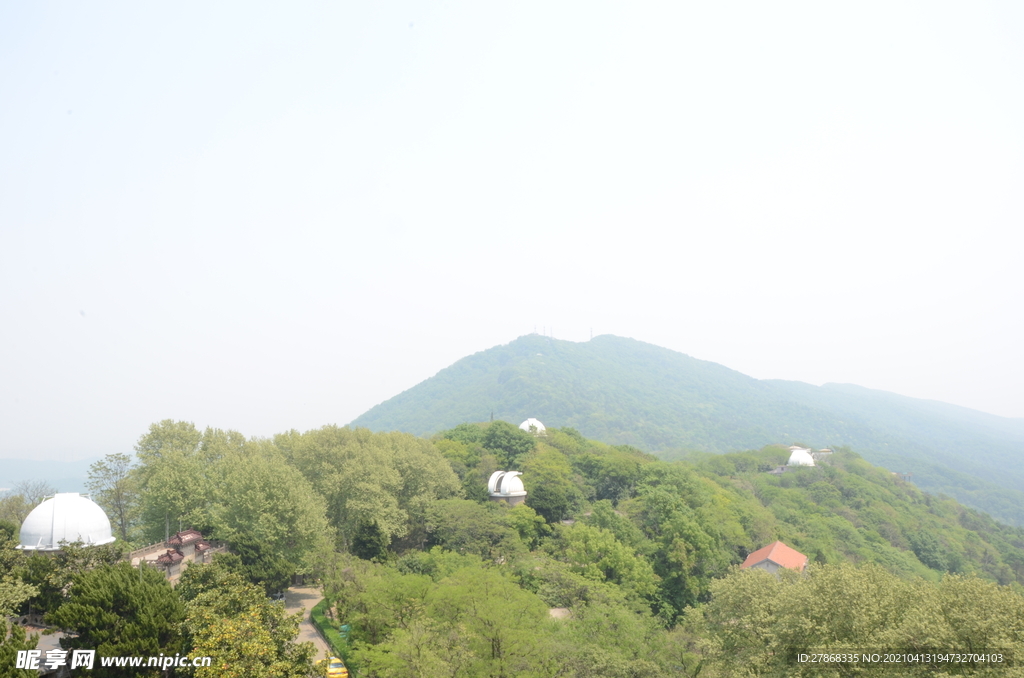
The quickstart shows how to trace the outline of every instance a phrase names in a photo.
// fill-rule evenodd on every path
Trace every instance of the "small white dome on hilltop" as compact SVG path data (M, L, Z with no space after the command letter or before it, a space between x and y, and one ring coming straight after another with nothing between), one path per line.
M491 496L498 497L514 497L525 496L527 493L520 477L520 472L495 471L489 478L488 486L488 490Z
M811 455L810 450L802 448L790 448L793 450L790 457L787 466L816 466Z
M103 509L89 498L77 493L59 493L36 506L26 518L21 527L19 548L34 551L56 551L60 549L60 543L80 541L87 546L107 544L114 541L110 523Z
M520 429L537 435L543 434L546 430L544 425L540 421L535 418L529 418L523 422L519 426Z

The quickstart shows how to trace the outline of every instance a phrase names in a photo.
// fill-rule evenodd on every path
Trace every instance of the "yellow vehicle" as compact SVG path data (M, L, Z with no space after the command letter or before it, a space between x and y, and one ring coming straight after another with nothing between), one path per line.
M348 678L349 673L343 662L340 658L331 656L328 660L327 665L327 672L326 674L328 678Z

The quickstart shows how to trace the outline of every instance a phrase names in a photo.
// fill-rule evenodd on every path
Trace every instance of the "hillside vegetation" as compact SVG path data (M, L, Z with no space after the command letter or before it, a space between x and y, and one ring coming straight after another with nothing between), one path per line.
M331 426L262 439L165 420L140 438L133 461L113 454L91 472L97 498L111 515L120 511L128 541L93 548L69 547L59 557L31 556L12 547L16 526L0 524L0 612L31 607L68 632L67 647L102 646L117 654L192 653L214 657L197 675L313 677L312 646L294 643L298 620L266 599L299 572L321 581L328 613L321 622L348 628L338 650L363 678L532 676L542 678L781 675L852 675L850 666L830 672L797 664L797 654L814 649L884 648L893 651L986 649L1024 658L1024 529L1003 525L950 499L934 497L843 448L820 466L769 474L789 453L780 447L663 462L632 446L598 443L567 427L534 436L504 421L454 426L430 439ZM158 536L168 523L190 526L231 546L211 564L190 566L174 590L152 569L138 575L118 560L126 546ZM811 557L808 572L774 576L737 568L750 552L778 538ZM528 493L526 503L513 507L488 499L485 481L495 469L520 470ZM0 656L35 642L16 633L0 640ZM893 675L935 675L935 665L901 666ZM986 666L959 665L947 675L988 675Z
M944 493L1009 523L1024 526L1024 421L1003 418L937 402L920 400L849 385L828 384L818 387L796 382L757 380L719 365L638 341L612 336L598 336L589 342L577 343L530 335L463 359L418 385L369 410L351 423L379 431L397 430L428 436L466 421L481 421L493 417L517 422L534 415L550 426L575 428L588 437L616 444L631 444L670 459L688 451L727 452L798 441L817 447L850 446L872 463L913 475L914 484L936 493Z

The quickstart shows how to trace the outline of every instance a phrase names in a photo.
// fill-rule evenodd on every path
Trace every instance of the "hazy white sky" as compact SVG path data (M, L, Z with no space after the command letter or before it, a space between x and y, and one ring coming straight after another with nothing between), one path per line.
M611 333L655 343L759 377L856 384L1024 417L1024 271L1024 4L1013 2L599 3L178 3L4 3L0 15L0 457L71 459L128 450L150 423L169 417L259 435L346 422L464 356L545 327L564 340Z

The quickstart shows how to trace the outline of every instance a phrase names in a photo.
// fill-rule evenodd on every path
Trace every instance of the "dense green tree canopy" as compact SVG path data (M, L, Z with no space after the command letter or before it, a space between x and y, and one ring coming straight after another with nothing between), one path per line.
M584 499L584 494L573 476L571 465L564 455L556 450L545 446L526 457L523 462L523 480L528 492L526 503L551 523L567 518L581 507Z
M123 545L116 542L100 546L85 546L79 542L63 544L59 552L49 555L36 553L28 556L22 561L21 575L23 580L36 588L38 592L27 602L35 612L51 612L56 610L64 601L76 578L99 567L115 564L122 560L124 553Z
M209 504L216 489L216 474L219 446L204 445L204 435L190 423L166 420L151 426L149 432L141 437L135 448L139 464L133 472L133 480L140 493L139 510L145 540L149 542L160 540L184 527L210 528ZM213 438L215 432L207 431Z
M26 583L23 578L24 554L16 549L17 544L13 538L13 532L6 529L0 529L0 631L6 632L3 620L9 615L15 613L23 603L38 594L38 588Z
M73 633L60 640L64 649L94 649L100 656L141 656L174 655L184 649L181 627L184 617L184 608L179 598L160 572L149 567L135 568L124 562L115 565L103 565L76 575L71 586L69 598L57 610L47 613L47 623ZM125 670L95 666L95 676L120 676ZM138 675L157 676L161 671L153 669L138 669Z
M209 512L214 531L219 538L248 550L256 549L261 558L280 558L288 562L294 571L308 569L310 555L326 546L329 541L330 530L326 518L326 503L302 474L287 462L281 452L269 441L247 442L238 449L225 452L218 465L218 483Z
M950 576L937 583L901 579L877 566L855 567L849 564L812 566L805 577L789 571L777 577L761 571L737 571L711 585L713 594L710 603L689 613L691 629L702 638L701 651L714 676L736 675L743 672L764 676L819 675L820 667L799 666L796 654L813 650L824 652L862 652L880 648L893 653L938 652L1001 652L1012 658L1024 655L1024 598L1004 587L972 577ZM907 664L887 675L933 675L944 669L956 676L969 667ZM1004 667L994 667L993 675L1003 675ZM990 675L983 665L980 674ZM838 670L835 675L849 675Z
M658 589L659 577L655 574L650 561L616 538L612 532L599 527L592 527L578 522L573 527L558 529L558 539L551 542L550 548L556 556L570 564L571 570L590 579L616 584L626 590L639 596L652 598Z
M366 430L353 430L331 426L301 434L295 431L275 437L274 441L290 463L295 466L326 501L328 520L336 530L343 548L348 548L359 524L375 524L387 541L402 538L420 542L427 508L433 500L457 496L460 492L460 484L449 463L429 442L406 434L373 434Z
M520 459L535 447L535 440L534 436L505 421L495 421L489 425L483 437L482 443L483 447L493 452L497 455L499 462L505 469L514 470L520 468Z
M38 637L34 635L29 636L21 626L13 625L9 630L6 622L0 621L0 678L37 678L38 670L16 669L16 663L18 651L32 650L36 648Z
M427 528L431 544L441 546L448 550L476 555L486 559L498 559L510 555L522 547L518 532L509 525L509 509L491 502L481 504L473 501L457 499L436 501L428 510Z

